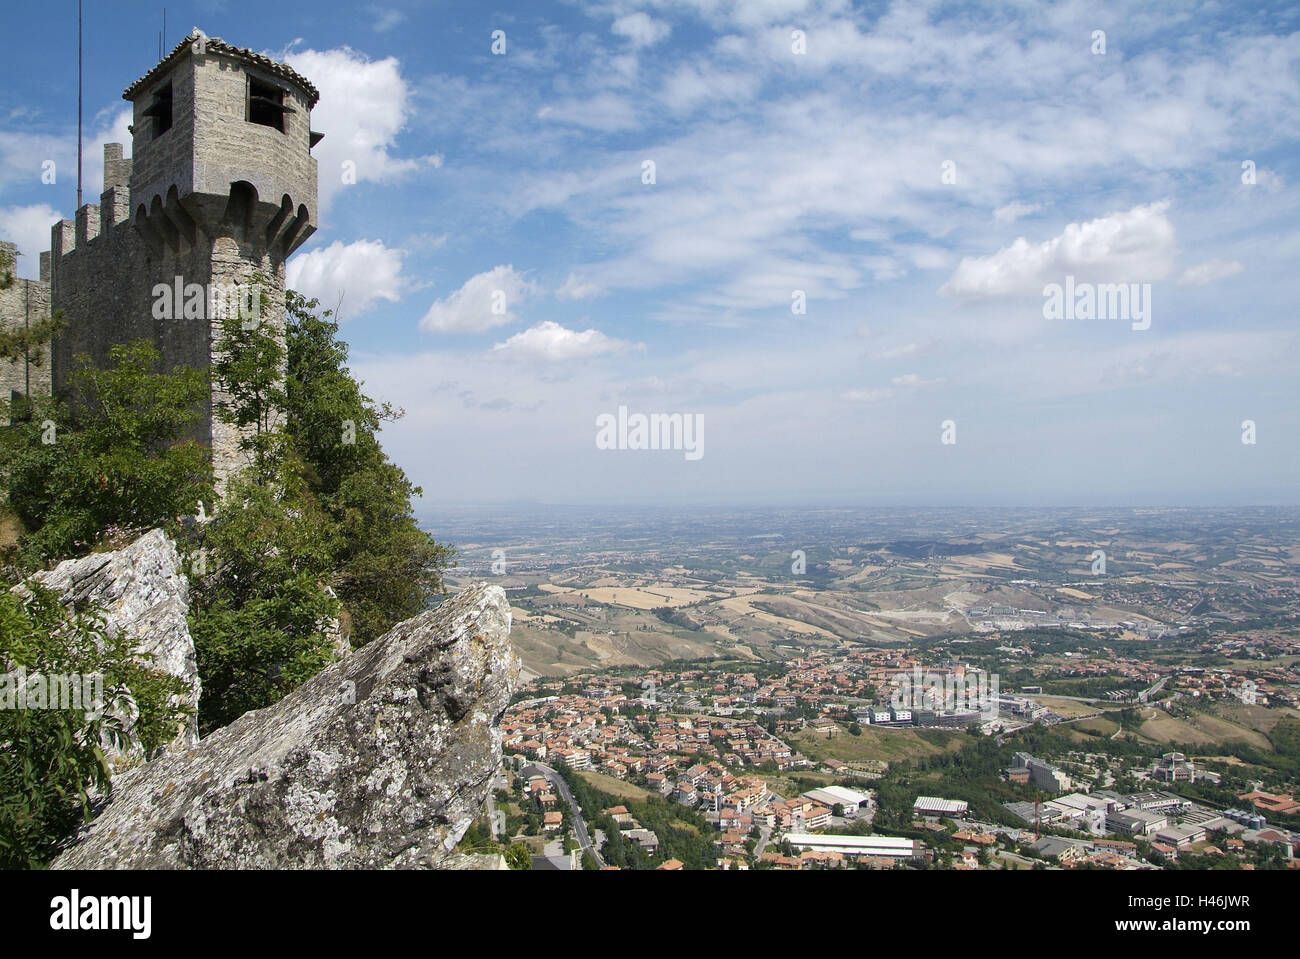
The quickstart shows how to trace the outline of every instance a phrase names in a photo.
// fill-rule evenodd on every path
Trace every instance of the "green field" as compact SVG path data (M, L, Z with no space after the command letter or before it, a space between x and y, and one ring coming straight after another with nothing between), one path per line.
M595 788L625 800L642 801L653 795L650 791L607 775L589 770L582 770L577 773Z
M950 732L937 730L888 729L863 726L861 736L853 736L842 729L830 739L809 729L803 730L791 739L791 745L813 760L835 759L848 763L866 760L880 760L888 763L958 750L965 734L959 731Z

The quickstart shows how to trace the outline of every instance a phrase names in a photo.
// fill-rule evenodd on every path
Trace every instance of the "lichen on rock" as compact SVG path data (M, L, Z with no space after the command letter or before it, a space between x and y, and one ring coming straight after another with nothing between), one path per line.
M500 587L478 585L407 621L333 665L271 707L250 712L187 751L166 755L117 778L109 805L56 861L53 868L450 868L460 863L452 851L472 821L480 814L501 761L500 719L519 681L519 661L509 642L510 608Z
M125 635L132 643L133 656L142 664L185 682L184 699L192 712L169 749L191 748L198 740L197 709L201 691L195 646L188 627L189 589L174 542L160 529L154 529L120 550L93 554L59 563L54 569L36 574L31 580L54 592L66 606L100 616L107 636ZM115 771L138 763L146 757L132 733L133 716L128 702L124 715L117 716L125 731L125 745L105 750ZM22 594L28 588L20 584L14 590ZM110 714L122 706L109 706Z

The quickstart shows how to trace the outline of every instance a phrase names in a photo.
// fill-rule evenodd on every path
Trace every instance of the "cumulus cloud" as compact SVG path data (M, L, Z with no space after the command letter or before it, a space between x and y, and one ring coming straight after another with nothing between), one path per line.
M1244 265L1238 261L1219 259L1215 258L1193 266L1185 270L1179 279L1179 284L1185 286L1204 286L1235 275L1244 270Z
M0 130L0 187L21 183L40 183L43 162L48 159L56 161L56 176L61 172L65 178L70 174L75 182L75 136L70 143L66 138L53 135L29 133L21 130ZM73 165L68 165L69 155Z
M1175 229L1166 212L1171 204L1166 200L1111 214L1080 224L1071 222L1060 235L1034 245L1023 237L994 254L981 257L964 257L955 272L939 291L944 296L963 298L995 297L1041 291L1043 285L1069 274L1084 279L1108 279L1125 282L1147 282L1165 277L1171 271L1176 250Z
M378 299L393 302L400 300L405 281L402 275L403 250L387 248L380 240L362 240L347 244L337 241L326 247L297 255L288 264L286 270L286 284L311 298L315 297L331 309L344 296L342 315L347 318L365 313Z
M536 285L510 265L499 265L493 269L473 276L451 295L435 301L420 322L421 329L434 332L477 332L514 322L519 318L513 311L518 304L537 291Z
M614 34L625 37L637 48L650 46L663 40L671 33L671 27L667 23L653 18L643 12L635 12L618 18L613 23L611 29Z
M524 358L556 362L590 357L630 349L634 345L626 341L612 338L595 329L589 329L580 332L566 328L554 321L545 321L495 345L493 350Z
M61 214L46 204L0 208L0 238L17 244L19 256L15 271L16 275L29 279L39 278L39 253L50 250L51 226L61 218Z
M76 133L74 128L65 134L33 133L24 129L0 130L0 188L26 183L40 184L62 198L67 197L70 207L76 183ZM128 130L132 117L131 107L111 112L106 110L88 124L83 150L83 202L97 202L103 187L103 144L112 142L124 144L124 156L131 156L132 137ZM45 161L54 161L54 183L44 185L42 178ZM45 242L42 250L48 249L48 235ZM22 118L11 115L10 120Z
M313 82L322 96L313 113L313 127L327 134L312 152L318 161L320 205L324 210L345 186L343 180L344 163L354 163L356 182L391 182L419 170L442 165L441 155L404 158L393 155L397 136L405 126L410 112L410 90L395 57L373 61L347 47L322 51L308 50L286 53L286 62Z

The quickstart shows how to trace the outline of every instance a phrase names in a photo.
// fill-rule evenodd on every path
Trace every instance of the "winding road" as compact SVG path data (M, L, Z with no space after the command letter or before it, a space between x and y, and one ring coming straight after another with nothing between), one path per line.
M538 761L532 761L520 770L520 775L526 778L533 774L541 773L556 790L560 797L566 801L570 807L574 831L583 852L591 854L599 867L604 867L606 863L592 841L583 817L583 812L564 778L553 768Z

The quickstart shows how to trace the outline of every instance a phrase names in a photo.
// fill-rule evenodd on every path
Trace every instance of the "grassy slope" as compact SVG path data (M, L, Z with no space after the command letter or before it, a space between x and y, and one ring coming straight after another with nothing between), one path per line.
M831 739L807 729L792 738L791 743L808 757L816 760L835 759L849 763L865 760L876 760L891 762L960 749L964 732L928 731L923 735L911 729L875 729L865 725L860 736L853 736L842 729Z

